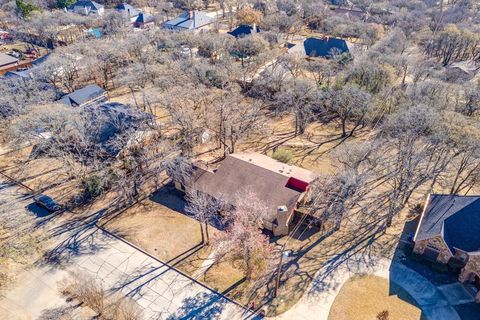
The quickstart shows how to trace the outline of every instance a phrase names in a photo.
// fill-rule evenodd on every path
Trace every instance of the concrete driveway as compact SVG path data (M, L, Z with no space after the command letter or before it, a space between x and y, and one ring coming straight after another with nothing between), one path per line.
M0 300L0 319L35 319L49 311L66 305L67 301L58 293L58 283L69 275L69 271L80 270L92 275L111 293L119 293L134 298L143 309L145 319L252 319L256 317L233 302L128 244L88 223L77 224L66 232L54 237L60 251L55 264L41 263L19 275L15 285ZM4 186L0 188L0 199L3 192L16 193L21 196L23 191L14 186ZM24 208L25 202L19 201L10 203L11 205L19 204L17 209ZM50 231L55 235L55 226ZM30 214L25 210L24 214Z

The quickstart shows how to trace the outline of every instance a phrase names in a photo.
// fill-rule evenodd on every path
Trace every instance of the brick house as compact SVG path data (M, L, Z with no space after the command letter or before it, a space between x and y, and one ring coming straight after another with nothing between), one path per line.
M421 216L414 238L414 252L422 255L426 258L444 264L454 262L463 266L462 270L459 277L459 281L468 285L474 292L476 301L480 303L480 196L465 196L453 195L431 194L427 199L424 210Z
M294 214L298 204L304 201L309 190L309 186L319 175L305 169L283 163L264 155L256 153L235 153L227 156L216 169L211 169L205 166L197 165L193 177L193 186L199 191L207 194L214 198L221 197L229 203L233 203L239 192L245 189L253 190L258 198L265 204L271 213L264 223L264 228L273 232L275 236L287 235L289 231L289 225L293 219ZM174 182L177 190L186 191L178 182Z

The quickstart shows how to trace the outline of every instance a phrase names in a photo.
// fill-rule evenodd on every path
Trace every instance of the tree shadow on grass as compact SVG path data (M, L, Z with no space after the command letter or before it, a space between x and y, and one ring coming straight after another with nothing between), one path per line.
M343 228L331 234L326 234L311 242L306 243L293 252L283 265L278 298L274 299L270 293L265 294L264 303L274 305L274 309L278 308L285 310L282 304L292 304L306 294L308 299L316 299L339 287L343 284L343 280L337 277L337 271L345 272L350 274L363 273L375 270L379 261L387 257L394 249L398 240L387 233L379 217L378 221L372 221L347 228Z
M183 193L176 189L173 182L169 182L151 194L149 198L152 201L162 205L174 211L178 212L187 216L193 219L197 220L193 215L189 214L186 210L186 202ZM220 216L215 216L210 218L209 225L214 227L220 230L226 230L227 225Z

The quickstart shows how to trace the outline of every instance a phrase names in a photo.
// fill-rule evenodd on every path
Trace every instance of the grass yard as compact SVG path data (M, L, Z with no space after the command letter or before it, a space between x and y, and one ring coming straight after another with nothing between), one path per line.
M411 297L400 287L383 278L369 275L350 279L344 284L336 298L331 308L328 320L370 320L375 319L379 313L385 310L389 312L389 320L417 320L421 319L421 311L415 304Z
M107 222L104 227L119 236L137 245L151 254L166 262L170 262L170 264L177 264L187 256L199 250L201 247L202 240L200 228L198 221L182 213L183 203L183 199L175 191L169 190L162 190L155 193L148 199L144 200L123 212ZM211 234L216 233L215 228L209 228Z

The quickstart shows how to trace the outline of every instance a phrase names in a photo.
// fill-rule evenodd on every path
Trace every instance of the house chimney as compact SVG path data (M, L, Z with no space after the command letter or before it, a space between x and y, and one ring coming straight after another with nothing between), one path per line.
M284 235L288 234L288 221L289 219L288 210L287 206L283 205L277 207L277 211L276 220L277 223L274 232L275 235Z
M252 26L252 34L255 33L256 33L257 29L256 23L253 23Z
M191 10L187 13L189 13L189 19L192 19L194 14L194 12L195 11Z

